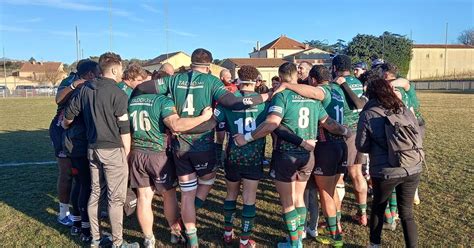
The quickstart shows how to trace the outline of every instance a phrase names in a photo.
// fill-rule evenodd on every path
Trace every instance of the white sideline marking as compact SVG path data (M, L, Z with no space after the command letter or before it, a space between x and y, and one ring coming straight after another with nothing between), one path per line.
M47 161L43 162L30 162L16 163L12 163L0 164L0 167L10 167L26 165L44 165L55 164L58 162L56 161Z

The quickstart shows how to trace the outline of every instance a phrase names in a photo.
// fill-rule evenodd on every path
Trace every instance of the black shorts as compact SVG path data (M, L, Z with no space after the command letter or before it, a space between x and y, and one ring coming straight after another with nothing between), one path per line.
M314 167L314 153L310 152L306 153L291 153L274 150L272 154L271 166L270 171L270 177L278 181L285 182L292 182L297 181L304 182L308 180Z
M230 161L235 161L228 157L226 158L224 166L225 177L228 181L233 182L237 182L242 180L240 179L259 180L263 177L263 166L262 161L263 163L262 156L254 156L257 158L252 163L248 163L248 161L245 163L233 163ZM258 151L255 151L254 154L258 153ZM247 155L252 157L252 154Z
M347 166L352 166L356 164L362 164L366 163L366 156L363 155L363 153L358 152L356 148L355 143L356 136L354 133L352 136L347 139L346 138L347 152Z
M50 125L49 130L50 139L51 139L54 151L55 156L58 158L67 158L66 152L64 148L64 134L65 130L63 129L61 125L62 117L60 119L60 115L56 115L53 119Z
M177 176L182 176L191 174L195 172L199 178L217 170L216 152L214 150L198 152L179 151L173 150L173 157Z
M132 150L130 153L128 163L129 163L130 179L130 187L135 188L154 187L156 191L160 193L164 191L177 187L177 179L172 160L167 156L165 152L158 152L139 150Z
M314 152L315 156L315 167L312 173L317 176L333 176L345 173L347 165L347 147L346 143L342 142L317 142Z

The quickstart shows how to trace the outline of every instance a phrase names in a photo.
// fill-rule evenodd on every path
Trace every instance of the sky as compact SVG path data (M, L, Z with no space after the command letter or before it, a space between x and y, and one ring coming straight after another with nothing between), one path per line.
M194 49L202 47L211 51L217 59L248 57L258 40L262 46L283 35L302 42L315 39L335 43L338 38L349 42L357 33L379 35L386 31L411 37L416 44L445 44L446 23L448 23L448 43L456 43L459 33L474 26L474 5L472 0L402 0L398 1L352 0L325 1L317 0L294 0L290 1L276 0L230 0L226 1L206 0L0 0L0 44L5 50L5 57L26 60L33 56L36 60L49 61L60 61L69 64L76 60L75 27L77 26L84 57L97 56L111 50L126 58L151 59L166 52L183 51L190 55Z

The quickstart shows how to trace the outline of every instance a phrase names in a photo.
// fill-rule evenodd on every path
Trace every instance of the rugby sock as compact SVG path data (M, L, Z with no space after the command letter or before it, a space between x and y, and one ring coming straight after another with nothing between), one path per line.
M71 214L69 217L70 217L70 218L73 222L73 226L77 227L81 227L81 216L76 216Z
M366 214L367 206L367 204L359 204L358 208L359 214Z
M335 216L331 217L327 217L327 226L329 233L332 238L335 238L337 233L337 217Z
M385 221L386 222L390 224L394 223L393 222L393 217L390 210L389 206L387 204L387 206L384 213Z
M345 195L345 184L337 184L336 186L336 190L340 199L341 203L342 202Z
M231 235L232 233L233 225L233 221L235 217L236 207L236 201L232 201L226 200L224 202L224 225L225 235Z
M298 233L298 236L300 240L302 240L302 236L304 232L306 221L307 212L307 208L305 207L297 207L296 210L299 216L299 224L297 229Z
M251 205L245 205L244 203L242 213L242 222L241 231L240 242L245 245L246 245L251 235L254 223L254 219L256 214L256 209L255 204Z
M299 217L298 213L295 209L291 211L283 214L283 218L287 228L289 235L290 243L292 247L296 247L298 244L299 239L298 236L298 230L297 230L299 223Z
M200 208L201 208L204 203L204 200L199 199L201 198L195 197L195 206L196 210Z
M186 234L188 242L189 247L197 247L198 245L198 241L197 230L198 229L194 228L190 230L186 230Z
M59 211L60 209L59 215L60 219L62 219L68 215L69 213L69 204L61 203L59 203Z
M395 189L394 189L391 194L390 199L389 197L389 202L390 210L392 217L395 217L397 213L397 200L396 193Z
M81 222L81 228L82 226L81 230L82 234L86 235L84 236L89 236L91 235L90 230L90 223L88 222Z

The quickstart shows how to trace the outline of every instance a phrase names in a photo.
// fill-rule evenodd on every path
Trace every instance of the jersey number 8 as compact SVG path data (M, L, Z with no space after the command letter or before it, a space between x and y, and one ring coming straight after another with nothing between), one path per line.
M309 124L309 115L310 113L309 108L305 107L301 107L303 108L300 108L299 113L298 124L299 128L307 128Z

